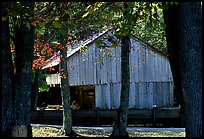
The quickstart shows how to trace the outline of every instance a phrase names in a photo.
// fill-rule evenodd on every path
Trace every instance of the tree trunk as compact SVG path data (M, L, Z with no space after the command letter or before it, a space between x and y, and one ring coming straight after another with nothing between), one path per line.
M126 36L122 38L121 56L121 65L122 73L121 71L122 77L122 84L121 93L120 102L120 106L117 112L117 117L113 126L113 130L111 136L114 137L122 136L127 137L129 136L127 130L128 113L129 101L129 95L130 81L129 64L129 60L130 42L130 36Z
M180 50L179 48L179 53L181 69L182 88L183 92L185 106L185 110L184 112L185 118L186 136L189 137L202 137L202 37L202 22L201 3L199 2L193 2L189 3L187 2L183 2L178 6L180 6L179 11L179 19L180 19L178 24L179 44Z
M179 34L178 35L176 40L169 40L171 42L175 41L179 43L177 43L175 49L172 48L172 45L168 45L169 48L178 55L177 63L179 61L180 69L180 74L182 91L184 111L184 115L186 132L187 137L202 137L202 118L201 114L202 108L202 66L202 49L201 45L202 45L201 33L202 27L202 23L201 6L200 2L183 3L179 3L178 5L174 5L177 9L177 13L175 13L176 17L172 18L172 26L176 26L175 30L176 30L175 34L167 34L167 44L168 44L168 36L173 35ZM167 29L169 25L167 19ZM170 7L169 11L173 10ZM172 16L170 14L165 16ZM177 76L176 74L172 76ZM174 19L177 18L177 20Z
M13 72L14 74L13 69L11 54L10 43L9 38L10 40L9 29L9 24L8 19L4 21L2 21L2 137L11 137L11 127L13 115ZM2 8L2 16L6 16L6 13L3 12L5 12Z
M181 125L184 126L184 106L182 90L181 85L181 73L180 69L181 67L179 62L179 57L178 32L178 23L177 25L178 19L178 6L176 5L169 5L168 9L163 9L164 19L166 26L165 30L166 34L167 45L168 51L168 56L172 73L173 77L174 85L174 93L176 104L176 105L180 105L181 111L180 110L181 116Z
M35 72L34 76L34 80L32 84L32 89L31 93L32 91L31 96L31 111L35 111L37 107L37 101L39 89L39 78L41 70L42 69L36 69Z
M76 134L72 129L72 116L71 103L71 99L69 83L68 77L67 60L67 51L65 48L64 50L60 50L61 58L60 66L61 84L61 94L62 98L63 114L63 125L62 130L61 132L68 136L76 136ZM66 41L64 40L62 35L60 33L60 41L64 47L66 45Z
M15 41L16 61L16 65L15 86L15 108L14 106L15 113L15 117L14 126L12 132L12 136L17 137L30 137L32 136L32 132L30 124L30 119L31 119L30 115L31 95L32 74L32 67L34 44L34 28L31 26L30 30L25 24L21 24L20 26L16 26L15 33ZM29 6L33 15L34 7L34 3L32 2L28 2L23 6Z
M129 55L131 43L130 42L130 35L131 29L130 19L128 18L131 10L130 9L127 3L124 3L124 10L123 14L125 20L126 17L128 21L129 22L125 24L124 28L126 32L124 33L127 35L122 35L121 48L121 79L122 85L121 89L120 106L118 110L117 109L117 114L113 128L112 134L109 136L114 137L129 137L127 130L128 120L128 116L129 98L130 82L130 78L129 59ZM126 25L126 29L125 27Z

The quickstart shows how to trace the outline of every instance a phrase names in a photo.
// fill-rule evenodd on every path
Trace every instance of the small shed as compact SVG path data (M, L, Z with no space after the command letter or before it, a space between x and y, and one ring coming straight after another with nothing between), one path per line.
M91 108L110 109L115 109L119 107L120 103L121 77L121 46L120 40L115 37L110 31L103 31L102 33L96 34L88 39L75 44L72 50L67 52L67 54L69 81L73 94L74 93L76 99L78 95L78 99L82 104L82 98L85 103L82 105L92 105ZM158 108L173 107L173 81L172 74L169 62L167 57L162 53L139 39L135 36L131 36L131 48L129 56L130 64L130 81L129 108L144 109L152 108L153 105L157 105ZM59 74L53 74L46 78L47 83L51 86L55 85L60 84L60 78ZM54 60L50 60L44 65L43 69L52 66L56 66L59 62L56 57ZM103 48L98 47L98 40L103 43L105 47ZM113 45L113 41L110 41L110 38L117 42L115 47L110 47Z

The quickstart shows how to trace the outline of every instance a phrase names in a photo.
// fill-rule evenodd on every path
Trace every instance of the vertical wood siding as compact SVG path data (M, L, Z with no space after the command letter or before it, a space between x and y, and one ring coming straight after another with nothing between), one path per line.
M120 98L121 80L121 51L120 47L113 48L109 48L105 50L98 48L94 42L90 44L89 43L89 47L81 52L77 52L68 58L69 80L70 86L89 85L95 85L95 97L96 107L107 109L114 109L119 107ZM144 46L140 43L133 39L131 39L131 49L129 58L130 60L130 85L129 108L152 108L152 105L156 105L159 107L173 107L173 80L169 62L167 58L146 46ZM50 84L55 83L59 83L59 77L56 77L56 79L50 77L46 79Z

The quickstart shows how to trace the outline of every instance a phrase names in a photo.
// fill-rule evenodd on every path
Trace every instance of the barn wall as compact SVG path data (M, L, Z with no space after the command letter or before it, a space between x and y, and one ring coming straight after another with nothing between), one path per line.
M120 99L121 77L121 57L120 55L121 51L120 47L112 48L101 49L96 46L95 43L91 43L87 49L77 52L68 59L69 78L69 82L71 86L87 85L95 85L95 91L96 107L102 108L106 108L111 109L118 108ZM159 107L172 107L173 103L173 82L172 75L169 62L167 58L162 55L155 52L147 47L144 46L132 39L131 40L130 63L130 95L129 108L152 108L152 105L156 104Z
M173 83L171 82L139 82L135 83L133 81L130 85L129 106L129 108L134 108L141 109L148 108L152 108L153 105L158 105L156 106L160 108L165 107L172 107L173 101L173 89L172 91ZM120 97L121 83L113 83L109 84L99 84L95 86L95 91L96 107L98 107L102 109L115 109L119 107L120 103Z
M101 84L116 83L121 82L121 59L120 55L121 51L120 47L114 48L101 49L96 46L93 42L88 48L81 52L77 52L68 59L69 79L70 85L74 86L79 85L88 85ZM173 81L170 66L168 59L150 49L149 49L132 39L131 42L132 44L130 54L130 82L168 82Z

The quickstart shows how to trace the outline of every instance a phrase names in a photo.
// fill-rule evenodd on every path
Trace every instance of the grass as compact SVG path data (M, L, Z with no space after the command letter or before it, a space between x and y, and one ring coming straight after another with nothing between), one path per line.
M132 137L185 137L185 132L129 132L129 136ZM33 137L67 137L64 135L60 135L59 133L60 129L51 127L32 127ZM76 133L84 137L109 137L111 133L110 131L106 131L101 129L87 129L75 128L77 129L73 129Z

